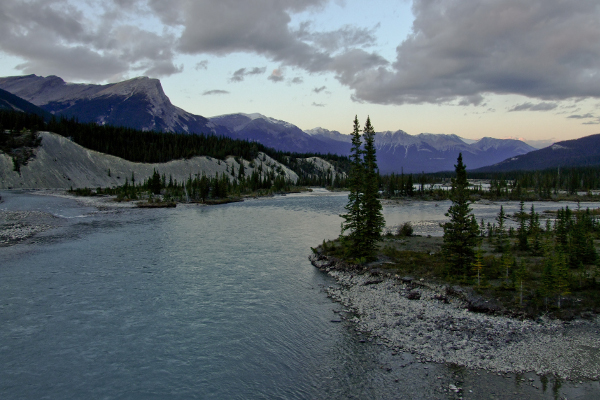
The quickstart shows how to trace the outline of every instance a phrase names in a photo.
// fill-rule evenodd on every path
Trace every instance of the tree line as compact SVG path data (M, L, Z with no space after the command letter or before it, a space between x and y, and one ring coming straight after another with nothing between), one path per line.
M478 224L470 207L469 193L466 189L467 182L465 167L459 155L450 192L451 205L447 213L450 220L442 225L444 232L442 252L445 260L445 274L448 279L474 285L478 288L517 293L520 307L528 300L530 307L548 307L552 305L560 309L565 297L575 291L584 299L596 301L595 295L583 295L591 289L598 290L598 256L594 243L600 236L599 212L590 210L562 208L547 218L545 224L540 224L540 216L532 206L527 213L522 199L520 203L520 211L511 216L506 215L502 205L494 223L484 224L483 220ZM482 247L485 240L494 253L485 257ZM506 226L509 216L517 223L517 228ZM492 280L501 284L492 284Z
M119 157L133 162L154 163L162 163L177 159L186 159L196 156L206 156L222 160L229 156L252 160L256 159L259 153L263 153L296 172L299 177L298 185L319 185L337 187L345 187L344 174L349 170L349 161L348 157L331 154L319 154L309 153L303 154L274 150L259 143L208 134L188 134L142 131L130 128L78 122L76 118L59 117L46 121L38 115L12 111L0 111L0 132L7 130L18 133L24 129L31 131L47 130L65 137L86 148ZM333 165L334 171L322 171L316 168L314 164L306 161L306 157L321 157Z

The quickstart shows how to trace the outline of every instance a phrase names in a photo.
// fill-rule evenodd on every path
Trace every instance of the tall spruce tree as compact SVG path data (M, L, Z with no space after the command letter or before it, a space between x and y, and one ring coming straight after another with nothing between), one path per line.
M380 240L382 231L385 225L385 221L382 212L382 207L379 198L379 174L376 159L376 151L374 143L375 137L375 132L368 116L364 129L364 168L363 205L365 217L365 249L369 258L373 255L376 249L377 242Z
M363 198L363 191L364 169L362 158L363 153L360 135L360 124L356 115L352 135L352 145L350 158L351 164L347 184L350 192L348 196L348 202L345 208L347 213L340 216L344 219L341 229L341 238L345 242L349 257L356 258L362 257L366 255L364 244L364 235L365 231L364 227ZM342 235L347 231L350 233L345 237Z
M352 136L351 165L348 181L349 193L349 200L345 208L347 213L340 216L344 219L341 229L341 238L347 250L347 255L352 258L369 258L373 257L385 223L382 212L382 208L379 198L379 174L376 161L376 152L374 144L375 132L368 117L364 129L364 150L361 142L360 127L357 117L355 117ZM349 231L348 236L343 236L345 231Z
M470 267L473 263L475 254L474 248L477 243L479 231L478 225L470 207L466 170L466 166L462 163L462 154L459 154L455 167L456 177L452 179L452 188L450 194L450 198L452 203L445 215L451 220L441 225L444 231L443 255L449 267L448 271L449 275L467 277Z

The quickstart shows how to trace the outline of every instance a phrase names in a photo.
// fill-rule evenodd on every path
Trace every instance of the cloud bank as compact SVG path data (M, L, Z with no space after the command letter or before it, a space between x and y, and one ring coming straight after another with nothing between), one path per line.
M362 70L343 82L355 90L355 97L374 103L389 104L420 103L442 103L457 100L465 103L480 104L485 93L506 94L517 94L545 100L558 100L576 97L600 97L600 18L600 7L595 0L585 0L574 2L559 0L489 0L475 3L456 0L415 0L412 5L415 17L412 34L397 47L397 58L390 68L379 68Z
M395 60L388 60L371 50L377 42L377 25L367 29L345 26L329 31L317 31L309 21L293 27L292 15L308 11L318 12L333 0L205 0L201 1L183 0L108 0L100 4L70 0L3 0L0 4L0 51L26 60L17 67L25 73L56 74L68 79L103 81L130 75L167 76L181 72L183 67L175 63L177 55L184 54L202 57L235 53L248 53L262 56L280 65L279 71L286 67L311 73L329 73L351 90L353 101L383 104L453 103L460 105L482 105L487 94L516 94L540 100L515 106L514 110L545 111L553 109L557 101L570 98L600 97L600 6L596 0L488 0L476 3L457 0L413 0L414 23L409 37L385 38L397 43ZM246 76L266 72L260 68L250 69L241 68L232 75L231 82L242 82ZM266 78L276 82L283 79L283 75L273 73ZM195 69L207 69L207 61L199 61Z

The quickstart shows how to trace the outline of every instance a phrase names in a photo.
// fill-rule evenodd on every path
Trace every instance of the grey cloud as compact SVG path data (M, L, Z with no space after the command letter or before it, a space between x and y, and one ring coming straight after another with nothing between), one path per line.
M300 77L294 77L291 81L292 84L299 84L303 83L303 79Z
M338 81L352 90L352 100L382 104L446 103L484 106L484 94L515 94L550 103L569 98L600 97L600 10L597 0L488 0L476 4L459 0L413 0L414 21L411 34L405 39L399 37L396 58L392 64L378 54L367 50L375 41L376 28L366 29L346 26L326 32L313 32L309 23L291 27L293 14L319 8L334 0L199 0L111 0L107 2L85 2L104 10L103 15L94 15L76 0L1 0L0 5L0 51L25 59L19 67L24 71L90 80L102 80L139 71L156 76L171 75L183 69L174 63L177 53L226 55L237 51L263 56L283 67L296 67L311 73L332 72ZM141 15L152 17L164 25L147 30L130 22ZM243 79L252 70L245 70L231 78L234 82Z
M230 79L231 82L239 82L243 81L246 76L253 75L264 74L266 70L266 67L258 68L260 67L255 67L250 70L248 70L245 68L241 68L235 71Z
M314 87L313 92L317 93L317 94L326 89L326 86L320 86L322 87L315 88Z
M581 124L588 125L595 125L600 124L600 118L597 118L593 121L588 121Z
M236 52L251 52L269 57L275 61L280 61L309 68L317 68L327 56L320 54L308 45L297 39L287 26L291 20L290 13L302 11L325 4L328 0L284 0L275 2L271 0L249 0L234 3L218 0L210 0L199 2L184 2L184 28L179 43L179 50L185 53L210 53L220 55Z
M224 90L211 90L203 92L203 95L215 95L228 94L231 92Z
M67 79L82 79L92 81L101 81L116 78L122 78L131 72L157 77L173 74L182 71L182 66L176 66L173 62L175 36L168 33L158 34L119 22L114 11L110 7L133 7L135 2L122 1L104 6L104 14L91 18L84 13L78 3L70 0L3 0L0 6L0 50L26 60L16 68L28 73L35 73L44 75L55 74Z
M100 81L119 76L124 77L131 73L151 75L158 77L180 72L184 68L173 63L177 53L225 55L234 52L247 52L261 55L283 66L292 66L311 72L334 72L343 83L350 85L355 81L354 76L362 70L387 65L387 61L378 56L353 47L368 47L374 42L374 29L353 28L348 26L327 32L309 32L307 24L302 34L290 28L291 14L318 9L333 0L247 0L243 2L208 0L197 2L186 0L173 0L168 3L160 0L111 0L89 6L95 8L93 12L76 0L3 0L0 4L0 50L25 59L20 69L43 74L58 74L66 79L73 78ZM162 24L148 31L142 25L134 26L134 20L147 17L158 19ZM240 82L255 70L237 70L231 78L231 82ZM88 58L103 68L87 68L82 55L87 51ZM201 69L207 65L201 61L194 68ZM279 82L279 76L273 74L269 79ZM48 51L38 51L43 45ZM265 73L262 68L255 73Z
M554 101L574 97L600 97L600 23L600 8L595 0L572 2L557 0L491 0L474 4L459 0L436 1L432 0L413 0L413 12L415 16L412 34L397 47L397 59L390 68L379 67L357 71L351 81L341 80L355 90L355 96L367 101L380 104L439 103L465 99L486 93L513 94Z
M208 66L208 60L204 60L199 62L195 65L195 69L197 70L201 70L202 69L206 70Z
M329 52L334 52L343 49L347 49L357 47L370 47L376 42L375 31L379 26L372 29L358 28L347 25L335 31L321 32L309 32L310 24L306 22L300 25L300 29L296 33L297 37L302 40L311 42L320 48Z
M312 106L319 107L325 107L325 104L313 102L312 105Z
M280 82L284 80L283 71L280 69L274 69L268 79L274 82Z
M571 115L566 118L577 119L585 119L592 118L596 117L594 115L590 113L585 113L587 114L579 115Z
M527 102L522 104L514 106L513 108L509 109L510 112L519 111L549 111L554 109L558 107L558 104L554 103L549 103L545 102L534 104L530 102Z

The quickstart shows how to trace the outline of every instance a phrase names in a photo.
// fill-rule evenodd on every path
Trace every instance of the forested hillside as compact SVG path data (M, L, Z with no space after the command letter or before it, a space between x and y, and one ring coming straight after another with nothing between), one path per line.
M147 132L123 127L101 126L94 123L80 123L74 119L53 119L48 122L36 115L7 111L0 111L0 129L18 131L25 129L50 131L69 138L83 147L119 157L129 161L147 163L162 163L179 159L188 159L195 156L207 156L223 160L228 156L240 157L247 160L252 160L261 152L294 170L300 178L300 183L306 185L330 185L339 186L344 184L343 179L333 179L340 171L343 175L349 166L347 157L337 155L301 154L277 151L266 147L258 143L212 135ZM322 171L315 167L314 163L308 162L304 159L317 156L326 160L335 167L335 171Z

